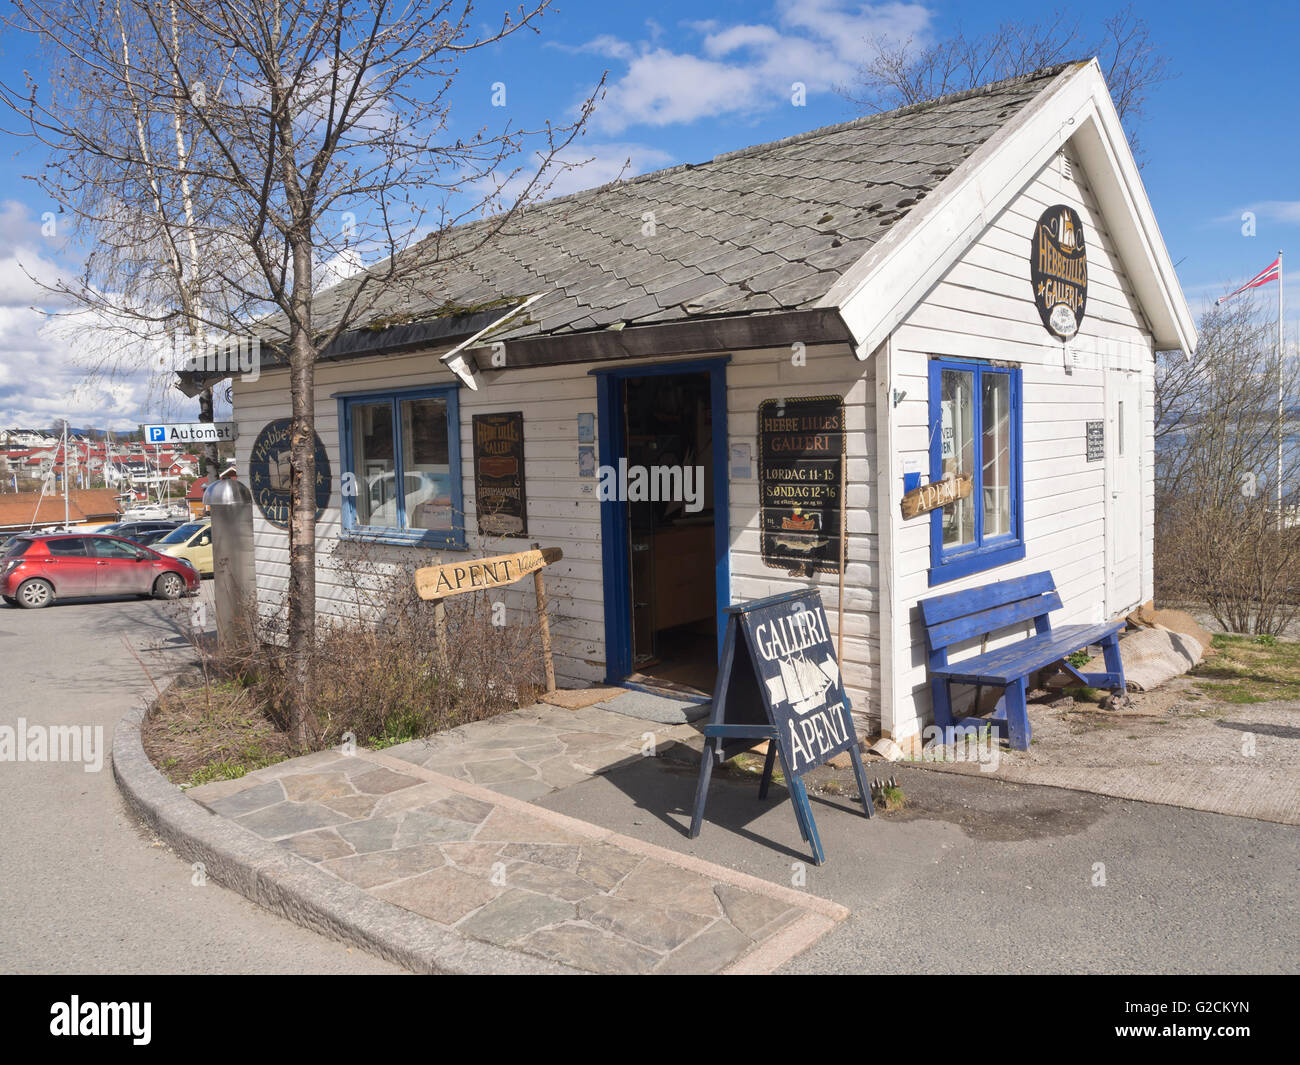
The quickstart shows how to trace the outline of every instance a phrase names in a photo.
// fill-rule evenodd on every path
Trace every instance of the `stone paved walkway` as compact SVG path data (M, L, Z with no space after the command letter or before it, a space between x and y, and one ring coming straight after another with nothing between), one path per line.
M595 706L572 711L539 703L533 707L455 728L427 739L416 740L390 748L385 753L431 770L485 786L497 792L530 801L644 755L651 743L658 749L675 742L699 744L699 730L690 724L668 725L624 715ZM627 699L648 698L635 692Z
M324 752L280 763L236 780L207 784L186 793L205 806L316 867L456 933L588 971L601 973L768 972L806 948L849 913L839 905L530 805L519 796L542 794L641 753L642 733L654 730L660 743L674 730L608 713L539 707L455 730L430 743L407 744L401 755L360 750L353 755Z

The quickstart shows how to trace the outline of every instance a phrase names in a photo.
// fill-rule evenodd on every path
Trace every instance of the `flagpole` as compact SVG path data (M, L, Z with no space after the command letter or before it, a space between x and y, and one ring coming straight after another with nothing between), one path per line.
M1279 249L1278 258L1278 425L1278 443L1276 481L1276 490L1278 514L1278 531L1283 529L1283 512L1282 508L1283 492L1282 482L1284 417L1283 370L1284 335L1283 268L1282 257L1283 253Z

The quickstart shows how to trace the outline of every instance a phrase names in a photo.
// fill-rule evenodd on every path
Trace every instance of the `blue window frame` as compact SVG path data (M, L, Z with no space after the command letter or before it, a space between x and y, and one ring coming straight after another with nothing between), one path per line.
M929 365L930 481L968 473L972 480L971 496L931 512L931 564L928 583L935 585L1019 560L1026 556L1023 529L1022 384L1020 369L961 359L932 359Z
M339 396L340 449L345 480L342 496L343 537L409 545L465 548L465 530L457 384L397 390L363 392Z

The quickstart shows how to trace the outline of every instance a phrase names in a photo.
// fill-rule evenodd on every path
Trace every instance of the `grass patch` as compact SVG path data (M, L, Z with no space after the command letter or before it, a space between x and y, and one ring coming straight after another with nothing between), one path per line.
M1065 688L1063 693L1079 701L1098 703L1108 693L1090 686L1081 685Z
M215 683L205 689L202 683L179 683L170 688L147 718L143 731L144 748L151 761L175 784L192 787L218 780L236 779L252 771L289 758L294 753L287 737L270 718L253 707L248 689L237 683Z
M1213 700L1232 704L1246 704L1270 701L1300 701L1300 643L1280 640L1271 636L1242 636L1218 634L1213 637L1213 647L1219 654L1195 667L1188 675L1200 682L1199 687Z

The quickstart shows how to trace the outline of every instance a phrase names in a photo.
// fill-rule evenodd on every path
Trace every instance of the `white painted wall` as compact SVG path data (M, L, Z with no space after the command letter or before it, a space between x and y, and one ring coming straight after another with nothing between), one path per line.
M603 681L605 666L599 505L593 481L578 478L577 415L596 412L596 381L587 364L540 369L487 371L480 390L460 389L461 441L469 553L367 544L363 554L396 564L416 558L420 564L525 549L532 541L564 550L564 559L546 570L557 678L566 687ZM763 564L759 552L757 410L762 400L834 393L845 396L850 477L844 649L846 687L859 716L879 717L876 685L880 658L875 619L878 554L874 520L875 421L870 366L856 360L845 344L807 348L805 366L794 365L790 348L734 351L727 371L729 443L749 442L754 477L731 482L730 530L733 602L811 585L820 587L831 625L838 635L838 577L832 573L798 580ZM338 393L447 383L451 378L432 353L317 366L315 407L317 431L331 460L335 493L317 525L318 607L322 614L349 618L363 610L367 597L348 561L363 549L340 538ZM523 411L529 530L527 539L480 539L476 534L470 419L476 412ZM265 372L257 383L236 382L234 398L239 469L246 470L256 433L270 420L290 416L286 372ZM254 508L260 608L267 616L281 613L288 576L288 535L266 522ZM524 583L505 593L508 610L531 609L531 583ZM639 360L646 365L669 360Z
M898 738L918 733L931 716L924 631L916 604L922 599L1046 569L1053 573L1065 607L1052 620L1060 624L1102 620L1106 588L1105 464L1085 462L1085 421L1106 418L1104 376L1127 364L1143 377L1142 472L1145 505L1125 519L1142 522L1142 596L1150 597L1153 521L1153 340L1080 165L1072 159L1072 176L1065 175L1059 157L1048 163L910 314L875 356L891 379L877 382L881 396L890 388L907 394L878 434L895 449L881 490L881 523L889 523L888 596L881 623L890 629L888 653L892 673L882 692L884 730ZM1024 466L1023 501L1027 553L1025 560L939 585L929 585L930 521L928 514L903 522L899 509L904 461L911 457L929 471L928 365L932 354L1014 362L1022 368ZM1080 214L1088 244L1089 286L1085 317L1079 334L1066 349L1043 328L1032 298L1029 264L1032 233L1041 213L1058 202L1072 205Z

